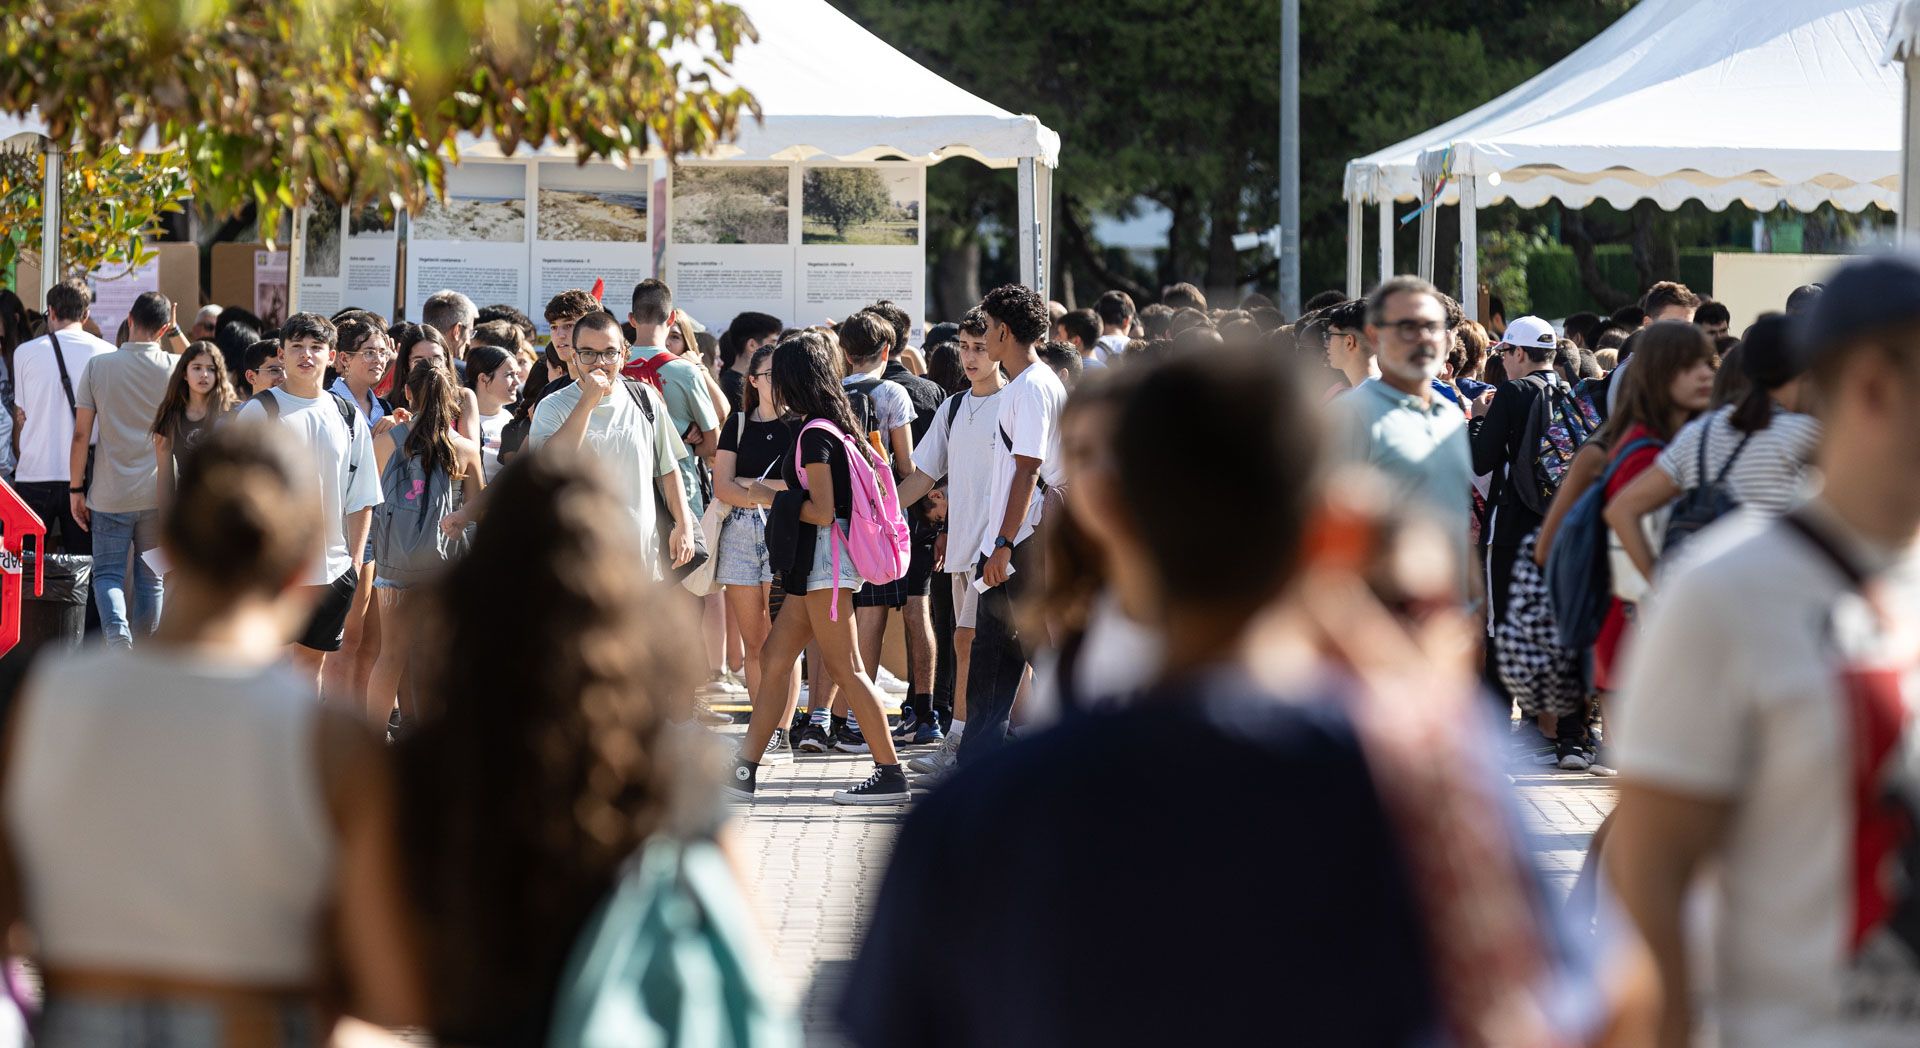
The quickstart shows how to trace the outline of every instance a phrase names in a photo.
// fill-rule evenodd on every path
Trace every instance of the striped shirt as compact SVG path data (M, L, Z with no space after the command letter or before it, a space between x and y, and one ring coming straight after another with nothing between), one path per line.
M1729 492L1743 507L1776 516L1801 501L1804 477L1819 442L1819 425L1813 417L1776 408L1767 427L1753 433L1726 476ZM1689 491L1720 476L1744 436L1729 421L1734 407L1727 405L1685 425L1661 453L1655 464L1683 491ZM1700 477L1701 440L1706 440L1706 477Z

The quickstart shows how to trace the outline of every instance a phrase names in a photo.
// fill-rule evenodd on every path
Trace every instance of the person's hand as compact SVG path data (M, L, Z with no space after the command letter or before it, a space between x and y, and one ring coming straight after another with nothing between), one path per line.
M471 523L465 509L452 512L441 519L440 526L441 532L449 539L458 539Z
M371 429L372 436L377 437L384 435L405 421L398 417L398 412L386 415L376 422Z
M1003 547L994 551L982 569L981 576L990 588L1002 585L1010 575L1011 548Z
M671 532L669 540L669 548L673 567L678 568L688 563L695 555L695 546L684 525L676 523Z
M1480 414L1490 407L1497 389L1489 389L1473 400L1475 416Z
M13 419L16 431L21 432L27 419L27 415L23 408L16 406L13 410Z
M937 535L934 551L935 565L944 565L946 556L948 534L943 531Z
M613 379L600 370L587 370L580 381L584 401L588 396L602 401L609 396L614 387Z
M71 514L82 530L90 532L90 513L86 503L86 495L70 492L70 508Z

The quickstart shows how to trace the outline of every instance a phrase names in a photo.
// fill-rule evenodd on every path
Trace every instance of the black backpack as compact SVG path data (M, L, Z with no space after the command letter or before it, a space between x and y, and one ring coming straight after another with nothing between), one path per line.
M1697 456L1699 484L1674 502L1660 550L1660 559L1665 560L1694 535L1738 508L1740 504L1726 482L1729 474L1753 434L1744 434L1731 455L1718 473L1709 480L1707 473L1707 450L1711 421L1703 423Z

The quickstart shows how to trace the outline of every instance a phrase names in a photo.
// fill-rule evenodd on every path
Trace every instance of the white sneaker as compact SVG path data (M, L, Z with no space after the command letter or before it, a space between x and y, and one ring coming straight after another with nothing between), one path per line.
M880 689L893 695L904 696L909 692L909 685L895 676L883 666L877 670L873 683Z
M920 775L937 775L952 767L955 763L962 735L962 731L949 731L940 747L931 752L914 758L907 762L908 770Z

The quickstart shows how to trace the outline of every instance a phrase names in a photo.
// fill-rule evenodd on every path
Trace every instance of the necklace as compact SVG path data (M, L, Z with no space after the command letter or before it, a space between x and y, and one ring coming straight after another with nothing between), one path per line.
M979 411L991 399L991 395L984 397L969 393L966 400L969 424L973 423Z

